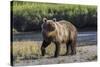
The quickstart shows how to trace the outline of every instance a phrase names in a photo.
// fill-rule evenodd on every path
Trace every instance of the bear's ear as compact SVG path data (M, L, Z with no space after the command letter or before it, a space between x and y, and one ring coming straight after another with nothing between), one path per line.
M53 18L53 21L56 22L56 18Z
M43 22L47 22L47 18L43 18Z

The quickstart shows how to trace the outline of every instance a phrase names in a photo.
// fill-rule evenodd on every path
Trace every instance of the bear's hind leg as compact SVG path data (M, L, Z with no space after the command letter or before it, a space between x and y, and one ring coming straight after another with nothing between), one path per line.
M75 55L76 53L76 42L74 40L71 44L71 55Z
M70 48L71 50L70 46L71 48L70 41L66 43L66 51L65 55L70 55Z

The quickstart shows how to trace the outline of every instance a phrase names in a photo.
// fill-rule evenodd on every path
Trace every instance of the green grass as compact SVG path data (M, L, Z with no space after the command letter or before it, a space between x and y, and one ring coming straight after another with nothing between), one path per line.
M13 18L14 28L17 29L19 31L28 31L32 29L40 29L40 24L41 26L42 20L45 16L46 17L50 19L55 18L57 18L57 20L61 20L62 19L70 21L78 27L82 27L86 25L89 25L89 23L91 27L91 24L96 25L96 19L97 11L97 7L93 5L94 6L90 5L92 6L86 5L80 5L64 4L60 4L44 3L30 2L18 1L14 1L10 4L12 4L11 9L11 10L13 13L12 17L13 16L12 20Z

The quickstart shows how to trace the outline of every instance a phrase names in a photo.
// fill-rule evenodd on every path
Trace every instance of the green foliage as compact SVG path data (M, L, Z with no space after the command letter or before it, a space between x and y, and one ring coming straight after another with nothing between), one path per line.
M14 28L18 31L29 31L40 30L41 28L42 20L45 16L46 17L49 19L56 18L58 20L63 20L61 19L67 20L71 22L75 25L78 27L76 28L83 28L88 26L89 27L96 27L97 25L97 7L95 6L84 5L80 5L64 4L58 4L44 3L40 3L34 2L36 3L30 2L14 1L10 4L12 4L11 6L11 10L13 14L12 15L13 24Z
M12 30L13 32L17 32L17 30L13 28Z

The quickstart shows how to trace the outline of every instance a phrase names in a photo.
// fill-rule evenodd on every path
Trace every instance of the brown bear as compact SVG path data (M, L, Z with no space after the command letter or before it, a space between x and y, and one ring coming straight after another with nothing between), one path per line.
M63 20L59 21L56 21L56 19L51 20L47 20L47 18L44 18L43 21L43 23L41 27L42 27L43 42L41 48L41 52L43 57L45 54L45 49L52 41L54 43L56 47L55 52L55 53L54 57L58 57L60 50L60 45L63 43L67 44L66 45L66 51L67 51L65 55L69 55L69 54L73 55L76 54L76 46L77 34L77 30L75 26L71 23L67 21Z

